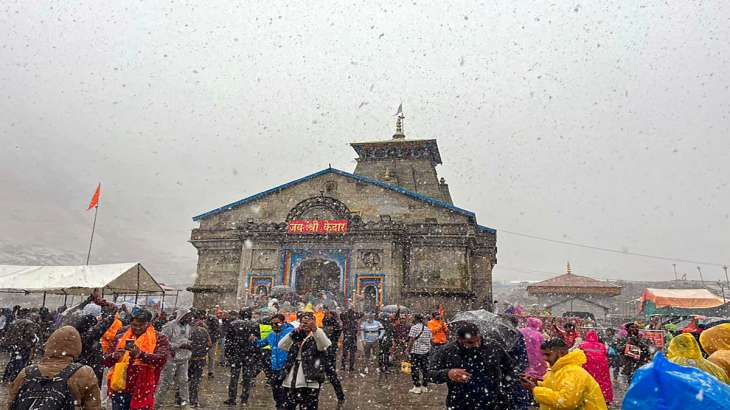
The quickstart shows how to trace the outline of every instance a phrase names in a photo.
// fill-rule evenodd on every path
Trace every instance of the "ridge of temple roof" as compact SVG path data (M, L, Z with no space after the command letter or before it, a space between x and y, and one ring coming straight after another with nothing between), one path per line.
M528 288L539 287L574 287L579 288L584 287L597 288L595 287L608 288L620 288L622 287L609 282L603 281L586 276L576 275L570 272L551 278L542 281L528 286Z
M577 295L581 294L590 295L594 295L615 296L621 293L622 287L608 282L599 280L585 276L577 275L570 272L527 286L528 295L542 295L546 294L563 295Z
M397 185L391 184L372 178L354 174L334 168L325 168L325 169L256 194L203 213L193 217L193 221L197 221L235 208L272 194L280 192L288 188L313 179L317 177L331 173L356 180L357 181L374 185L393 191L430 204L431 205L444 208L456 213L469 217L476 222L476 216L473 212L457 207L438 199L407 190ZM477 225L479 231L483 232L496 233L496 230L485 226Z

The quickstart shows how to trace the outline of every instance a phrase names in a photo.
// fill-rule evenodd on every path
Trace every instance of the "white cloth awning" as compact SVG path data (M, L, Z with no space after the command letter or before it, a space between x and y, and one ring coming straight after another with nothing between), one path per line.
M0 265L0 289L4 291L16 291L20 292L87 295L95 288L103 289L106 294L162 293L163 289L144 267L139 263L121 263L116 264L69 266L34 266Z

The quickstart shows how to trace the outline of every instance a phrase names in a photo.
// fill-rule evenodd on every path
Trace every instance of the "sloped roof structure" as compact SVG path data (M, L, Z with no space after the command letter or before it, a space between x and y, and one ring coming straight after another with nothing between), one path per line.
M15 292L87 295L94 289L103 289L105 293L117 294L142 293L162 293L163 289L150 273L138 262L128 263L93 265L65 266L36 266L0 265L0 290L7 292Z
M272 194L280 192L286 189L324 175L333 174L349 178L361 182L378 186L427 203L433 206L444 208L456 213L466 216L473 220L477 219L475 213L455 206L444 201L404 189L403 187L365 176L353 174L348 172L333 168L327 168L320 171L286 183L256 194L203 213L193 217L193 221L198 221L205 218L222 213L265 197ZM495 229L479 225L480 231L496 233Z
M577 275L573 274L568 263L566 273L528 286L527 288L529 295L548 294L575 295L594 295L615 296L621 294L621 286L616 285L609 282L599 280L585 276Z

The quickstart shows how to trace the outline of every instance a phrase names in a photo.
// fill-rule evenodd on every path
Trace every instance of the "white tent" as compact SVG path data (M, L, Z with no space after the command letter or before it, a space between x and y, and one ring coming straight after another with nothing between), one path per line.
M94 289L102 289L104 294L147 294L164 292L160 285L141 264L136 262L115 264L70 266L34 266L0 265L0 291L7 292L44 293L66 295L88 295Z

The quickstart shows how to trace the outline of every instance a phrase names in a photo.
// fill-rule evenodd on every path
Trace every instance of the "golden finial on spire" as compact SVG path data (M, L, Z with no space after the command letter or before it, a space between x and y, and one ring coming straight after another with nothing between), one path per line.
M403 130L403 120L405 117L403 113L402 107L402 103L401 103L398 108L396 115L397 116L396 125L396 131L394 135L393 134L393 139L401 139L405 138L405 136Z
M572 270L571 267L570 262L567 262L566 271L567 274L572 274Z

